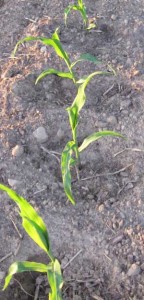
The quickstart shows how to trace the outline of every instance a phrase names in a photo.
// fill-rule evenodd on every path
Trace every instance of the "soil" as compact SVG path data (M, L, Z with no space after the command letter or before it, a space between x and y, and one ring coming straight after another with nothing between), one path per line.
M139 300L144 299L144 129L144 59L143 55L144 43L144 0L109 0L85 1L89 18L96 17L97 27L90 31L84 31L80 15L76 12L72 13L68 20L68 27L64 25L63 12L69 1L29 0L0 1L0 108L1 123L0 132L0 182L10 186L27 199L34 206L44 219L48 229L54 254L61 261L65 283L63 291L63 299L88 300L96 299L101 300ZM50 67L64 70L65 66L55 54L52 49L41 44L33 42L21 45L15 58L11 59L11 53L17 41L22 38L29 35L36 36L44 35L49 37L59 25L60 27L60 38L65 49L73 60L82 53L89 53L96 56L102 62L99 66L88 62L78 64L76 70L78 76L84 76L97 69L110 70L110 65L116 70L117 76L94 77L87 90L87 102L81 114L78 134L80 143L90 133L105 129L118 131L126 136L127 140L112 138L106 138L95 143L82 153L81 160L80 181L73 173L73 190L76 201L76 206L72 206L67 200L63 190L58 154L52 155L53 151L60 153L71 136L66 109L72 102L76 92L71 81L50 75L35 86L35 80L42 70ZM1 287L5 272L13 261L20 260L47 261L39 249L27 236L21 228L21 221L15 206L7 196L1 193L0 198L0 271ZM0 300L15 299L24 300L33 298L39 286L38 299L47 299L48 289L45 276L34 274L24 274L16 276L9 288L4 292L0 292ZM38 127L43 127L47 133L47 137L44 143L38 142L33 133ZM64 268L67 264L77 253L75 259ZM22 234L15 230L14 223Z

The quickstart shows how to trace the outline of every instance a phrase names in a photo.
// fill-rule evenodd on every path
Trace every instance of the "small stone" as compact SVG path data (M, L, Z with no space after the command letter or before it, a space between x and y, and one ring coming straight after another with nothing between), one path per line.
M111 15L111 20L115 21L117 18L118 17L114 14Z
M47 47L46 46L42 46L40 50L42 53L48 52L47 51Z
M47 141L48 140L48 136L44 127L38 127L33 133L34 137L36 138L39 143L43 143Z
M11 187L14 188L20 185L21 183L21 181L13 179L8 179L8 182Z
M22 145L16 145L12 150L12 155L16 157L19 157L24 153L24 149Z
M103 212L105 207L104 208L104 204L101 204L98 208L99 212Z
M122 241L123 237L123 234L121 234L119 235L114 238L113 237L112 244L114 245Z
M137 264L133 263L135 264L132 264L127 273L128 276L135 276L139 274L140 272L140 268Z

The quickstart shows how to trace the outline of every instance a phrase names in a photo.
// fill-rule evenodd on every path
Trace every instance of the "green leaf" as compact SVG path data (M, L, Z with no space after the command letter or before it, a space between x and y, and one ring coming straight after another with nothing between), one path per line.
M67 20L68 16L71 11L73 7L73 5L68 5L68 7L66 7L65 11L64 9L64 17L65 25L67 25Z
M92 134L85 139L84 140L81 146L78 148L79 152L81 152L86 148L93 142L103 137L110 136L119 137L124 138L124 136L116 132L112 131L99 131L101 132L96 132Z
M80 59L83 60L92 62L96 64L98 64L102 62L100 61L94 56L88 53L84 53L86 54L81 54Z
M48 272L48 268L50 268L49 266L44 264L33 262L24 261L22 262L16 262L11 265L8 271L8 274L5 279L5 283L3 289L4 291L7 288L14 274L19 273L25 272L27 271L31 271L42 272L47 273Z
M102 62L100 61L94 56L88 53L84 53L86 54L81 54L77 61L76 61L71 64L71 68L72 68L79 62L84 61L88 61L92 62L96 64L100 64Z
M51 289L51 291L49 295L49 300L62 300L62 297L61 290L63 286L63 278L61 272L61 267L57 259L55 259L55 261L51 263L50 262L51 268L48 269L47 274L48 279Z
M14 191L7 187L1 184L0 185L0 189L6 192L9 196L18 206L20 210L20 215L22 218L22 224L24 228L28 234L35 242L37 244L48 254L51 259L52 259L52 256L50 248L50 244L48 234L45 223L43 222L42 218L38 215L34 209L24 198L19 195Z
M67 72L63 72L53 69L49 69L44 71L38 76L38 78L36 80L35 84L37 84L39 80L43 79L44 77L50 74L52 74L56 75L60 77L71 79L72 79L74 78L72 74L73 73Z
M70 61L68 55L64 49L63 48L58 36L57 29L56 30L54 34L52 39L49 39L45 37L34 37L30 36L20 40L16 45L12 54L12 56L15 56L15 54L20 44L25 43L23 42L34 41L41 41L43 44L51 46L55 50L56 54L66 62L67 66L70 66Z
M76 138L76 131L78 123L78 110L76 106L68 108L67 109L69 117L69 120L72 132L73 139L75 142Z
M75 141L69 141L66 145L62 153L61 160L61 167L62 175L64 190L68 198L74 206L75 202L75 200L74 200L71 188L71 177L70 168L74 161L72 158L72 156L75 150L76 146L74 142Z
M81 82L83 83L79 86L77 95L71 107L71 108L75 107L77 108L77 112L79 112L81 110L85 103L86 99L85 90L88 84L93 77L97 75L109 75L112 73L100 71L96 71L96 72L90 74L90 75L83 79L79 79L81 80L77 81L77 83L81 83Z

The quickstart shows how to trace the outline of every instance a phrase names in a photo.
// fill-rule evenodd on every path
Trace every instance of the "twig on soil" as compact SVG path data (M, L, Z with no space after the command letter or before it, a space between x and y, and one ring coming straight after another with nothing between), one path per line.
M33 23L36 23L38 21L25 17L24 19L28 20Z
M112 259L105 254L104 255L111 263L112 261Z
M35 296L30 294L23 288L23 287L19 281L15 278L14 279L19 285L22 291L29 296L33 298Z
M115 175L116 175L124 171L133 165L134 164L130 164L125 167L121 169L111 173L108 173L96 174L92 176L84 178L81 178L80 181L84 181L92 179L96 177L108 176Z
M8 258L14 254L11 252L10 252L2 258L0 259L0 263L7 259Z
M46 188L44 188L42 189L35 192L34 191L34 195L35 195L42 192L46 190Z
M16 231L17 232L19 237L21 238L19 239L23 239L23 236L19 231L14 221L10 215L10 217L11 221Z
M39 291L40 287L39 283L36 287L35 293L34 300L37 300L39 296Z
M43 146L41 144L40 148L44 151L50 155L54 156L60 165L60 159L56 156L59 155L61 156L61 154L57 152L50 151Z
M144 149L132 148L126 148L114 154L114 158L115 157L121 154L126 151L130 151L139 152L144 152Z
M16 249L13 254L15 255L13 256L17 256L18 253L21 245L21 240L20 240Z
M114 88L115 84L114 83L111 87L106 90L103 94L103 96L105 96Z
M93 299L99 300L103 300L104 299L96 295L91 295Z
M78 251L69 261L63 268L63 270L68 267L71 262L82 252L82 249Z

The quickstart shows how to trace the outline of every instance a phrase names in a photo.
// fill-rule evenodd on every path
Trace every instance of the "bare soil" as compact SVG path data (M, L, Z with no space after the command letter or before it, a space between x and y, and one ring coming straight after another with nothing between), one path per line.
M62 264L65 283L63 291L63 299L88 300L96 299L101 300L139 300L144 299L144 129L144 22L144 0L109 0L85 1L89 17L96 17L97 23L97 28L88 32L83 29L81 18L75 11L68 19L68 27L64 27L63 12L69 1L5 0L0 2L0 123L0 182L9 185L26 198L38 211L44 219L48 228L54 253ZM53 151L61 153L66 143L71 137L66 109L72 102L76 92L70 81L53 76L49 76L35 86L35 80L41 71L49 67L55 67L62 70L66 68L56 56L52 49L39 43L29 43L21 46L15 58L9 57L16 43L20 38L30 35L35 36L44 35L48 37L60 26L60 37L65 49L73 60L82 53L89 53L96 56L103 63L98 66L90 63L80 63L76 70L79 76L86 75L97 69L108 70L110 65L117 71L117 76L95 77L87 89L87 103L81 114L79 129L79 143L89 134L95 131L106 129L118 131L126 136L127 140L107 138L91 145L81 156L80 180L74 175L73 190L77 203L74 208L67 200L63 190L60 167L58 160L59 156L52 156ZM0 198L0 277L1 280L9 265L16 260L28 260L47 261L39 249L27 236L23 231L16 207L8 197L1 193ZM4 292L0 292L0 300L15 299L24 300L33 298L39 285L38 299L46 299L49 290L45 277L34 274L24 274L16 276L10 287ZM40 126L45 128L49 139L43 144L39 143L32 133ZM21 239L13 225L17 226L23 238ZM65 268L66 264L78 253L77 257ZM20 150L15 152L17 144Z

